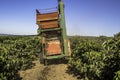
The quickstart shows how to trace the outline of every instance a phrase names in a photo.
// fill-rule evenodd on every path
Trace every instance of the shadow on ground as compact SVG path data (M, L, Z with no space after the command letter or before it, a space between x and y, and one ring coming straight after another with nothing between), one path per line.
M67 64L68 62L68 60L66 59L61 58L63 59L57 59L47 60L47 65L54 65L63 64Z
M79 80L86 80L82 78L84 78L84 75L79 73L80 72L76 72L78 71L73 68L69 66L68 65L66 72L67 73L74 76L75 77Z

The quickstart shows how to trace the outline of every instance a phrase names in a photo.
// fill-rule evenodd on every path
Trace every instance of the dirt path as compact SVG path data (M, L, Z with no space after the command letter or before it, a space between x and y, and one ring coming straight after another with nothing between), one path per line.
M33 61L34 64L35 62L35 66L32 68L24 71L20 71L19 73L22 78L22 80L77 80L77 78L72 75L67 73L67 64L53 64L45 66L39 63L39 61Z

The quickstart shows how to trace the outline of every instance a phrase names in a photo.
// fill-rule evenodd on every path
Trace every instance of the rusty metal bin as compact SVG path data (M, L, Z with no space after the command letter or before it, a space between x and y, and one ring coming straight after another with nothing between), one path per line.
M42 10L40 14L39 10L36 10L36 22L38 26L38 34L41 38L42 39L41 43L41 47L40 62L46 64L47 64L47 60L53 59L68 58L70 57L71 53L70 46L70 42L68 40L66 30L65 18L64 11L64 2L63 4L62 0L58 0L58 6L57 11L48 13L42 13Z
M61 43L60 40L51 40L53 41L48 41L47 43L46 52L47 50L46 54L47 53L46 55L58 55L62 53Z
M37 14L36 19L37 23L41 29L45 29L54 28L58 28L59 26L59 12L51 12L53 13L40 14L41 13Z

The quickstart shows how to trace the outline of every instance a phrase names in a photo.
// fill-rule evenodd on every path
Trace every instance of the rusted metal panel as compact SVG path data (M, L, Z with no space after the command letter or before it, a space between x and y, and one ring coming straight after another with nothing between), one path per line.
M42 21L51 20L58 19L59 13L57 12L52 12L54 13L41 14L37 14L37 19L36 17L37 21Z
M57 12L52 12L54 13L41 14L37 14L36 20L37 18L37 23L41 29L55 28L58 28L59 26L59 20L58 22L59 13Z
M53 20L55 21L48 21L40 22L40 26L39 27L43 29L52 28L58 28L59 26L58 27L59 24L57 20Z
M61 54L62 50L61 47L60 40L52 40L54 41L49 41L48 40L47 45L46 52L47 50L47 55L56 55Z
M71 49L70 44L70 40L68 40L68 56L71 56Z

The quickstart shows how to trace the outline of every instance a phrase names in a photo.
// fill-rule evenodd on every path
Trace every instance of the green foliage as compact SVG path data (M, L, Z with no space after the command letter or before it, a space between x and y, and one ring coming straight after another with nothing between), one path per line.
M120 33L116 34L112 39L112 37L110 38L104 37L106 36L101 36L97 39L75 39L78 41L72 41L70 42L74 42L70 44L74 44L76 45L71 45L72 47L72 55L69 61L69 66L71 70L72 71L78 76L79 76L80 79L87 80L120 80L120 70L119 72L120 68Z
M40 41L39 37L35 36L30 36L32 37L19 37L21 38L17 37L16 38L12 37L6 38L3 39L5 40L1 41L0 46L0 80L17 80L18 76L17 77L18 70L22 69L26 69L31 67L32 65L32 61L37 58L39 51L40 53Z
M102 72L102 79L105 80L113 80L114 75L115 77L115 71L116 73L119 69L120 71L120 36L114 36L114 38L104 42L103 44L104 50L104 52L106 56L105 61L104 59L105 66Z
M74 37L70 38L71 42L72 55L70 59L69 60L69 64L68 62L71 71L74 72L75 75L79 76L79 79L88 80L120 80L120 33L117 33L113 38L109 38L105 36L101 36L97 38L95 37L84 38L82 37ZM26 69L31 67L32 65L32 61L38 57L39 52L40 54L40 49L41 45L40 42L40 38L36 36L27 37L19 36L0 36L0 80L17 80L18 76L17 74L19 69Z
M114 77L113 80L120 80L120 70L116 72Z
M9 56L9 54L8 50L4 47L1 47L0 45L0 69L1 67L0 74L0 79L2 80L6 80L10 79L14 80L15 79L14 75L16 74L18 69L20 68L18 67L14 67L19 64L18 61L19 63L18 59L15 58L11 56Z
M74 71L78 73L79 75L83 75L79 77L86 79L87 78L88 78L92 80L98 80L101 72L101 70L104 66L104 63L100 61L104 59L104 54L103 56L101 52L100 52L102 49L100 45L96 43L95 42L97 41L85 40L81 40L83 41L79 41L79 43L77 43L76 47L73 49L72 54L73 52L71 59L69 61L69 66L72 68L74 68Z
M114 35L115 38L119 38L120 40L120 32Z

